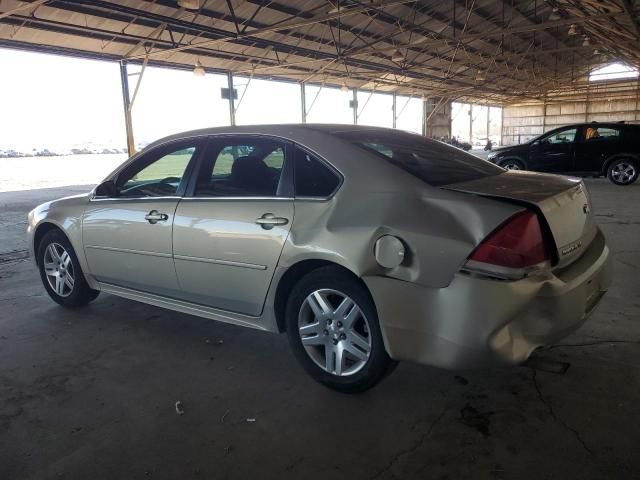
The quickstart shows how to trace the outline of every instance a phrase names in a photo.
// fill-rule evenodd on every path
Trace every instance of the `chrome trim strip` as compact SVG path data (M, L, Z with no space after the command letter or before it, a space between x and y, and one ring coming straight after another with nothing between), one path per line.
M196 257L181 255L174 255L174 259L179 260L208 263L239 267L260 270L266 270L268 266L248 263L217 259Z
M114 201L118 202L125 201L145 201L168 200L179 200L183 197L177 196L159 196L157 197L149 196L147 197L94 197L90 198L89 202L108 201Z
M297 202L304 202L308 201L313 202L324 202L329 201L334 197L332 196L328 197L296 197L295 200Z
M182 201L195 200L219 200L224 201L228 200L239 201L267 201L271 200L282 201L292 201L295 199L291 197L259 197L255 196L237 197L210 196L194 196L192 197L186 197L182 198Z
M155 252L143 251L128 249L111 247L90 245L86 245L84 249L92 249L110 251L125 253L135 254L168 258L172 258L172 254Z

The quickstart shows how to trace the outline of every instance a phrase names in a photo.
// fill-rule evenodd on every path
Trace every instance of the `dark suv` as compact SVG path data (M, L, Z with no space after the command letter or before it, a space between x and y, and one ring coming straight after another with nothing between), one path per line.
M604 123L595 122L560 127L550 131L526 143L502 148L494 150L488 157L489 161L507 169L520 170L527 170L556 173L566 173L589 176L607 176L610 181L618 185L629 185L637 179L640 168L640 126L620 123Z

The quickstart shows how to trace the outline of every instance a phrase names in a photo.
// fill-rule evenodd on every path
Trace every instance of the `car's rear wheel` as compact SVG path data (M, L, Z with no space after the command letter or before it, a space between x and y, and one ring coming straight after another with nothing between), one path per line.
M371 388L390 372L395 364L386 353L375 307L368 292L359 281L338 267L324 267L314 271L302 278L291 293L287 303L286 316L287 334L294 353L304 368L314 379L330 388L346 393L357 393Z
M50 230L43 238L38 247L37 260L43 285L51 298L56 302L65 307L79 307L87 304L98 296L99 291L91 289L87 283L74 250L66 236L60 230Z
M498 162L499 166L506 169L507 170L524 170L525 168L524 164L520 160L514 159L508 159Z
M623 158L612 161L607 170L607 176L611 182L617 185L629 185L635 182L638 177L639 169L638 163L630 159Z

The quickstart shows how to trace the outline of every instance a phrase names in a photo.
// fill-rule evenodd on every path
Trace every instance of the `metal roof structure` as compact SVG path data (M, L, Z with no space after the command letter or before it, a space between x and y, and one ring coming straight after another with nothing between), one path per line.
M445 98L451 100L478 101L495 103L540 99L549 92L565 89L575 91L585 88L585 76L592 68L614 60L640 66L640 21L638 0L229 0L135 0L113 1L35 0L29 1L5 0L0 3L0 46L136 63L192 69L196 61L212 71L231 71L235 75L251 76Z

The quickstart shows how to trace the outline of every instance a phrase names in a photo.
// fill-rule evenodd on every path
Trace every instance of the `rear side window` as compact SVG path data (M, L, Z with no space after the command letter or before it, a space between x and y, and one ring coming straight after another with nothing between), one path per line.
M278 188L285 159L285 144L279 141L266 138L238 137L230 139L213 140L207 150L205 159L202 163L198 175L195 191L195 196L235 197L277 196Z
M617 141L620 135L620 130L615 128L598 126L588 126L585 130L585 141L591 143L591 142L608 141Z
M334 132L335 135L363 149L373 153L432 186L438 186L474 180L480 178L501 174L505 170L486 161L452 146L417 135L395 131L372 131L348 131Z
M320 160L314 156L296 147L295 152L295 193L296 197L317 197L324 198L330 196L337 188L340 182L340 178L327 166Z

